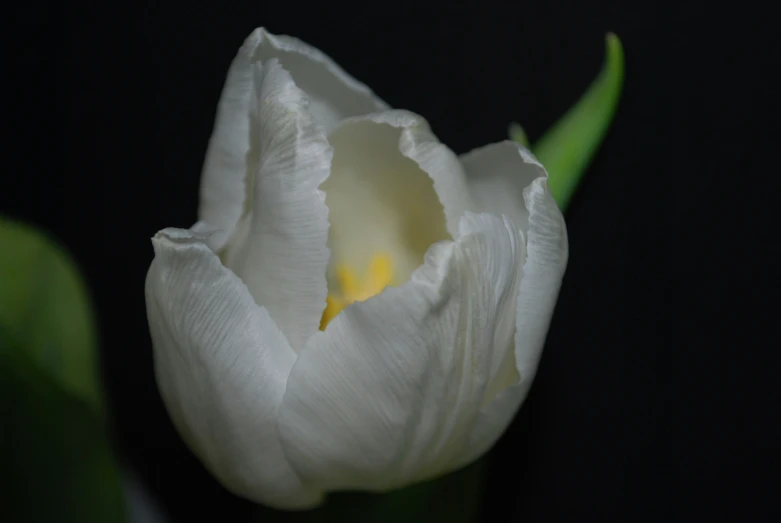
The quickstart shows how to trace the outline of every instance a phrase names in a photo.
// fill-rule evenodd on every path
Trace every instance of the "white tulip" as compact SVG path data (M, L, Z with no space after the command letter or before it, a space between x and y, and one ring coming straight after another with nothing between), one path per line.
M278 508L299 509L316 506L328 491L351 489L384 491L441 475L472 462L490 448L512 420L533 380L567 261L567 238L563 218L548 189L546 171L527 150L508 140L458 156L436 139L423 118L406 111L393 110L319 51L292 37L271 35L261 27L245 41L228 73L202 175L199 222L189 229L164 228L153 237L155 256L146 280L146 298L158 386L171 418L189 446L223 485L238 495Z

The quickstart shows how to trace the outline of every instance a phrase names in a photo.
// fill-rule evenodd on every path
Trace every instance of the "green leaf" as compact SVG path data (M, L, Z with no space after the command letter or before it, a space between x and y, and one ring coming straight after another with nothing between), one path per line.
M120 522L125 520L125 508L122 488L103 424L102 401L95 360L95 334L87 293L74 265L64 251L31 227L0 218L0 424L0 469L4 480L3 514L10 513L9 521L58 521L86 523Z
M530 146L526 133L522 126L516 122L512 122L507 130L511 140L518 142L525 147L529 148Z
M100 415L104 409L96 359L96 335L94 331L93 316L85 287L72 261L64 251L32 227L0 217L0 326L13 350L23 351L23 355L67 392L84 401Z
M624 70L623 48L619 39L615 34L609 33L606 38L606 57L602 71L580 99L531 149L549 173L549 185L554 197L561 208L566 209L575 190L584 172L597 150L611 122L618 104L623 84Z
M118 471L107 439L102 416L102 400L95 361L95 336L91 310L84 286L74 265L63 251L33 228L0 218L0 472L4 481L2 512L10 515L7 521L103 523L123 522L127 515Z

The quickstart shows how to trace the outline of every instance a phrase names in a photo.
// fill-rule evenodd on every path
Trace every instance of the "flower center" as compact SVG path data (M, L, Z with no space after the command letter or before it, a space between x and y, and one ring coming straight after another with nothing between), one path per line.
M387 286L393 283L393 264L390 256L387 252L373 255L364 276L360 282L353 269L343 264L335 266L335 273L339 288L338 292L329 293L327 297L327 304L320 322L320 329L324 330L329 322L348 305L356 301L363 301L379 293Z

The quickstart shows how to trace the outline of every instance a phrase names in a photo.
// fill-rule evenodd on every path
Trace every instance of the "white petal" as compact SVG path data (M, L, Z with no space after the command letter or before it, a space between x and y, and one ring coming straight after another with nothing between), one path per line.
M348 74L323 52L293 37L281 35L272 35L262 28L258 28L250 38L258 39L254 59L264 61L275 58L290 72L298 86L304 91L311 102L310 111L317 120L330 132L342 119L388 109L388 105L380 99L365 85Z
M250 119L249 106L253 88L253 76L249 53L250 47L247 42L241 49L230 67L217 110L215 124L209 143L201 176L199 219L215 231L209 238L209 245L215 250L221 249L233 233L235 227L243 213L246 198L245 181L250 175L251 168L248 164Z
M426 264L417 270L410 281L398 288L389 288L369 300L350 305L332 320L325 331L314 336L293 367L280 411L280 432L286 452L296 469L307 482L327 490L349 489L384 490L451 471L463 450L481 407L488 401L501 362L511 351L515 303L524 255L522 234L508 221L493 216L467 213L462 219L458 240L434 245L426 255Z
M412 113L398 110L357 117L344 121L328 138L334 149L333 169L329 178L322 186L330 212L330 242L335 262L344 261L356 267L365 267L376 252L391 251L400 282L406 281L414 269L421 265L425 252L432 243L456 235L459 218L472 206L462 167L456 156L433 135L424 119Z
M276 419L288 376L296 357L285 338L264 309L257 306L243 283L229 270L223 267L216 255L191 231L167 229L158 233L153 240L156 255L147 275L146 286L147 313L154 349L156 378L166 407L179 432L212 473L231 491L254 501L284 508L301 508L318 504L321 494L304 486L288 462L280 443Z
M524 191L536 178L547 178L547 173L544 168L530 152L519 144L511 141L504 141L476 149L460 157L466 173L470 193L477 210L481 212L488 212L509 216L517 226L523 230L528 229L528 211L524 204Z
M245 282L257 304L266 308L289 341L294 350L300 349L311 335L318 330L327 294L326 272L329 259L327 244L329 226L325 195L318 187L328 177L333 152L320 125L308 114L305 96L278 62L273 59L262 65L254 64L254 84L256 92L249 106L257 143L258 164L254 179L252 209L239 224L224 256L225 263Z
M469 463L490 448L504 431L526 397L535 375L568 259L568 243L565 222L549 190L546 171L528 151L508 142L488 146L475 153L465 162L470 173L479 167L479 178L470 180L481 193L481 200L484 206L491 206L491 195L501 203L497 207L509 215L515 207L515 221L525 227L527 257L518 295L514 352L518 378L517 383L501 392L497 398L482 410L461 460L463 464ZM503 194L520 194L522 206L509 199L502 199ZM487 191L489 187L498 188L499 192ZM493 183L480 184L490 179ZM521 186L525 179L527 186Z
M198 218L218 230L209 240L210 247L220 250L232 234L247 205L248 195L246 180L254 173L258 154L250 152L256 138L250 135L250 103L253 93L253 64L266 62L276 57L291 74L298 86L306 92L311 104L308 111L329 131L340 119L385 109L387 105L379 99L364 85L352 78L321 52L294 38L270 34L260 27L248 37L230 67L217 112L214 130L209 144L201 180L201 201Z

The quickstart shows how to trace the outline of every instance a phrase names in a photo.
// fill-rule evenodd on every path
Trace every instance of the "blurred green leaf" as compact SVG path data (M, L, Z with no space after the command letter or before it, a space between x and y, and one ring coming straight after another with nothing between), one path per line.
M33 228L0 218L0 470L4 479L2 511L11 515L7 521L103 523L123 522L126 515L122 487L103 424L102 401L96 367L94 326L86 292L75 267L65 253Z
M0 325L15 350L24 351L24 356L43 372L49 375L67 392L85 401L97 414L102 414L103 404L96 359L96 336L86 289L74 264L64 251L42 234L31 227L0 217Z
M606 38L606 54L604 66L599 75L580 99L531 149L549 173L549 185L554 197L561 208L565 210L585 170L591 161L604 137L616 110L623 85L624 71L624 62L623 49L619 39L614 33L609 33Z

